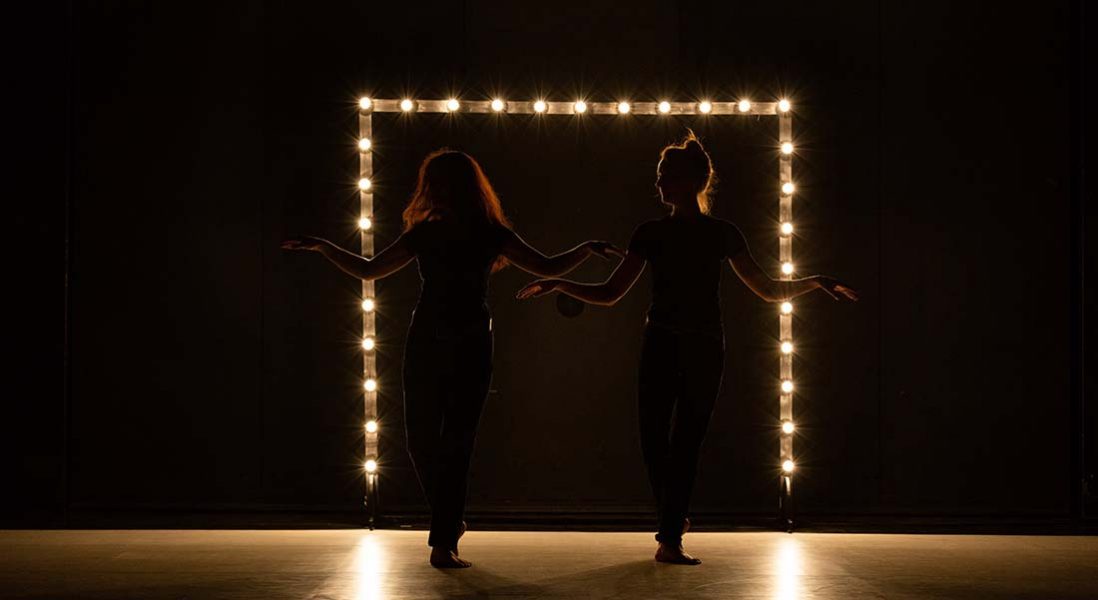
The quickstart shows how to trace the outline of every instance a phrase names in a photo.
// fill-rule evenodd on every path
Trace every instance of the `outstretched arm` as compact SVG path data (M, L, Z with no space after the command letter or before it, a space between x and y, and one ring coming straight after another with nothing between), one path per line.
M383 278L398 271L412 261L414 255L409 248L404 234L373 258L367 258L343 249L325 239L308 236L302 236L285 240L281 246L283 249L317 251L343 271L357 278L367 281Z
M570 250L554 256L546 256L528 244L512 231L508 231L502 249L503 256L523 270L542 277L554 277L569 273L591 255L598 255L605 259L611 254L623 255L620 250L607 242L597 241L587 241Z
M757 263L746 247L728 260L740 279L758 296L768 302L783 302L820 288L836 300L846 299L857 302L857 293L851 288L832 278L818 275L794 280L776 280L769 277Z
M527 285L516 294L516 298L525 299L545 295L555 290L589 303L607 306L613 305L625 295L633 286L645 267L646 261L635 253L628 253L609 278L605 282L597 284L586 284L556 279L539 280Z

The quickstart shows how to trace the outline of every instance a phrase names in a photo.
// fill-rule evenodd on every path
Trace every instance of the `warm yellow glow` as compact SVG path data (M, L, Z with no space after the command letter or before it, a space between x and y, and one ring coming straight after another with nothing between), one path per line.
M784 113L790 111L791 107L791 103L786 99L781 99L778 104L778 108L780 112Z
M781 267L782 273L788 275L792 274L794 271L794 265L790 262L784 262Z
M535 112L539 113L543 113L547 110L547 106L546 102L542 100L539 100L534 103L534 108Z
M791 302L786 301L781 304L781 310L782 314L786 314L787 315L793 313L793 306Z
M669 113L671 109L671 104L666 101L661 101L658 105L658 111L664 114Z
M375 348L375 340L371 337L365 337L362 342L362 346L365 350L370 351Z
M620 114L628 114L631 110L631 105L627 102L623 101L618 104L617 109Z
M788 394L793 392L794 386L792 380L784 380L781 384L781 389L784 393Z
M785 222L781 224L781 233L784 235L791 235L793 232L793 224L790 222Z
M378 463L375 460L371 459L365 462L365 469L367 473L375 473L378 467Z
M375 392L378 388L378 384L375 378L369 378L365 380L364 386L365 390L369 392Z
M793 344L788 341L781 343L781 352L784 354L791 354L793 351Z
M368 138L363 138L358 141L358 146L359 150L364 152L370 150L372 146L372 141Z
M359 228L364 231L372 229L372 220L368 217L363 217L359 219L358 224Z
M361 178L358 182L358 189L365 191L369 190L372 186L372 182L367 178Z
M375 420L371 420L366 423L365 429L369 433L376 433L378 430L378 424Z
M748 112L751 110L752 104L750 101L745 99L740 101L738 105L740 112Z
M795 429L794 425L792 421L784 421L782 425L782 429L783 433L788 434L792 434Z
M372 102L370 98L367 97L363 97L358 100L358 105L361 110L368 110L372 107Z
M459 101L455 98L451 98L447 101L446 106L447 110L453 112L459 110L460 106Z
M804 576L803 571L803 561L799 539L793 536L785 536L779 542L779 547L776 554L773 558L772 572L776 574L775 588L772 596L773 600L800 600L806 597L814 595L815 590L806 590L802 580Z
M782 192L787 195L793 194L795 190L795 185L791 182L787 182L782 185Z
M375 300L368 298L363 300L361 305L364 312L373 312L375 309Z
M392 564L392 558L383 545L372 532L364 532L361 536L351 569L347 572L351 575L352 595L344 596L350 600L386 600L390 598L390 584L386 581L389 573L393 572Z
M410 99L403 99L400 104L400 109L405 112L412 111L415 107L415 103Z
M697 108L700 113L707 114L711 112L712 108L712 104L708 101L703 101L698 104Z
M787 460L783 462L782 467L783 471L787 473L791 473L794 469L794 464L792 460Z
M790 142L785 142L781 144L781 150L782 154L787 155L791 155L794 150L793 144Z
M492 99L491 105L491 109L496 112L500 112L504 110L506 106L505 102L501 99Z
M585 113L587 109L587 105L584 101L580 100L574 103L574 111L577 113Z

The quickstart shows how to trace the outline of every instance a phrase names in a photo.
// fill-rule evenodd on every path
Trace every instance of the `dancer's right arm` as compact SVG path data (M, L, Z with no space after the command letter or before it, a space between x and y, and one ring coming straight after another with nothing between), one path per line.
M513 231L507 230L504 235L501 252L506 259L527 272L544 277L553 277L563 275L571 271L591 255L597 255L605 259L611 254L623 256L621 250L606 241L587 241L568 251L552 256L546 256L528 244Z
M411 262L415 257L408 245L405 235L401 235L396 241L372 258L367 258L343 249L327 240L310 236L301 236L284 241L281 246L283 249L317 251L343 271L357 278L367 281L383 278L398 271Z

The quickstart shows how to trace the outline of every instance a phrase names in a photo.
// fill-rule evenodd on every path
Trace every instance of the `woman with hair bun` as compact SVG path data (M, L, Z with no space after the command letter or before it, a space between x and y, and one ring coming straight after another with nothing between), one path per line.
M771 279L752 258L743 235L733 223L709 216L710 196L715 179L711 159L692 131L681 143L669 145L661 151L656 183L662 203L670 208L670 215L638 225L632 236L626 255L609 279L600 284L585 284L559 279L541 279L519 290L518 298L530 298L557 291L592 304L613 305L633 287L647 263L652 265L652 301L647 317L639 367L638 408L642 450L657 508L659 521L657 561L676 564L695 565L702 561L684 552L681 539L690 526L687 514L701 446L721 384L724 360L724 339L719 296L721 265L726 259L738 276L754 293L767 302L782 302L820 288L836 300L857 300L856 292L837 280L819 275L788 281Z

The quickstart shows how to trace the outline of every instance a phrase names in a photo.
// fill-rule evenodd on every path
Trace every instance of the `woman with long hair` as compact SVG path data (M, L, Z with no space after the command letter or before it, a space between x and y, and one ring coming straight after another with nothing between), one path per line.
M656 183L662 203L671 209L668 216L641 224L634 232L624 259L605 283L584 284L558 279L544 279L531 283L518 292L518 298L529 298L557 291L589 303L612 306L630 290L648 263L652 265L652 301L647 317L639 367L638 402L642 451L656 503L659 521L657 561L693 565L702 562L684 551L681 538L689 528L687 513L701 446L722 380L724 360L724 337L720 311L719 284L722 263L727 259L738 276L756 295L768 302L782 302L820 288L835 299L858 300L855 291L831 277L817 276L788 281L770 279L754 260L739 229L732 223L708 216L714 172L709 156L692 131L683 142L665 147L660 154Z
M356 255L318 237L296 237L281 244L284 249L317 251L343 271L362 280L376 280L395 273L416 259L423 284L407 338L403 367L405 421L409 453L432 512L428 543L431 547L430 564L439 568L464 568L472 565L458 556L457 541L466 529L463 518L469 465L480 415L492 376L492 329L486 298L489 275L510 263L539 276L559 276L571 271L591 255L623 254L607 242L589 241L556 256L547 257L524 242L511 228L498 198L479 164L468 154L443 149L428 155L421 165L414 194L403 214L404 231L396 241L372 258Z

